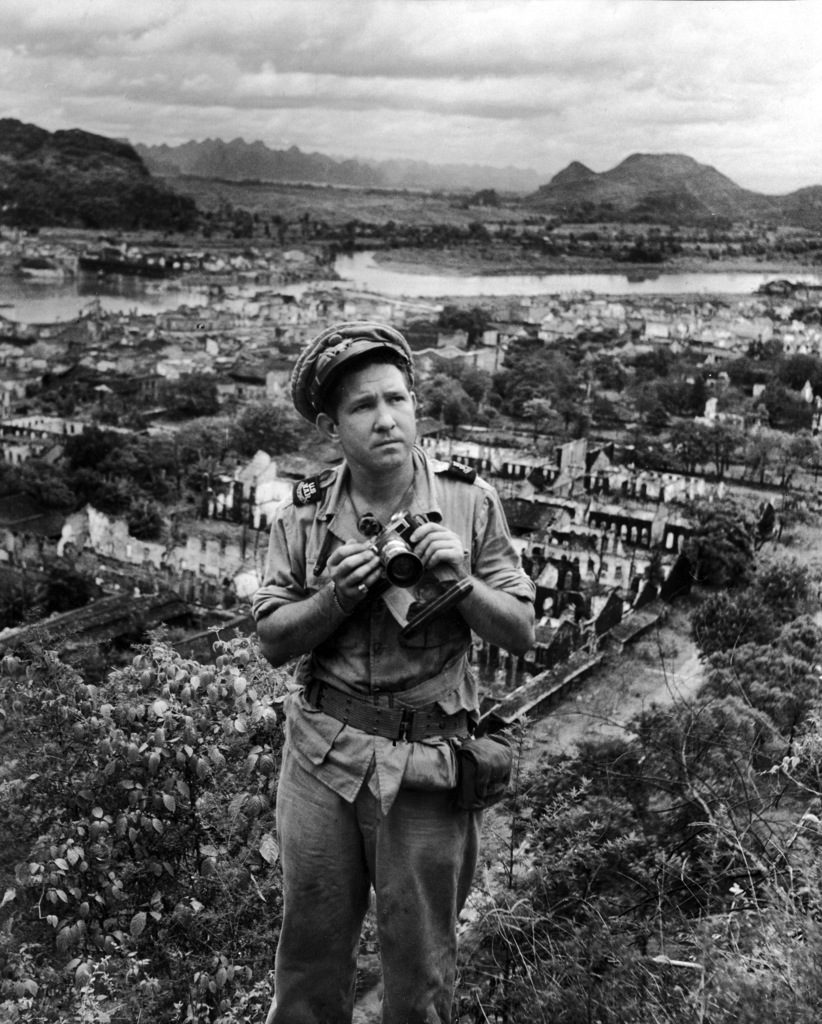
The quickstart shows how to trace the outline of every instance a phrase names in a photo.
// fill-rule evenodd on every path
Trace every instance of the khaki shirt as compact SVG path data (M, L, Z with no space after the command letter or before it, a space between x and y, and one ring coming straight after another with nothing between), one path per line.
M467 663L472 634L456 607L443 614L409 638L400 637L403 621L397 609L412 600L414 588L397 595L395 587L386 596L367 600L301 662L294 679L299 684L313 678L354 694L396 693L411 707L435 702L449 715L462 709L477 713L479 701L476 681ZM307 705L299 685L286 701L287 737L300 764L349 802L354 800L365 780L387 813L401 784L426 789L449 788L456 782L453 742L437 739L409 743L366 734ZM442 522L462 539L469 573L493 587L530 602L534 600L535 586L523 571L496 491L482 479L469 480L449 475L449 464L429 459L418 447L412 452L415 474L407 508ZM306 598L332 581L326 567L315 577L314 568L327 533L333 535L329 554L346 540L360 539L356 513L348 495L348 471L345 464L330 472L317 501L300 506L289 500L278 507L272 523L264 583L253 599L254 617L258 620L283 605Z

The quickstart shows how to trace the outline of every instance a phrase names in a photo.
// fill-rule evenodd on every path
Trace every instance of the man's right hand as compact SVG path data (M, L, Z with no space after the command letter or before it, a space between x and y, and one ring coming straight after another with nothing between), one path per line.
M328 569L335 587L337 597L344 609L352 609L363 600L368 591L381 577L381 563L372 543L360 541L347 541L333 552L328 561Z

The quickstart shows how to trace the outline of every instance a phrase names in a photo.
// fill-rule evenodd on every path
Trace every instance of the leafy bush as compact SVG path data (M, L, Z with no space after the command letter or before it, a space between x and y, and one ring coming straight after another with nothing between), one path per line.
M275 699L284 679L263 662L249 639L216 644L219 653L213 668L185 659L160 639L142 649L127 668L111 672L102 685L90 685L46 649L3 658L0 688L0 719L16 757L7 763L0 793L4 832L17 838L16 882L6 893L8 921L2 940L6 968L0 981L0 1018L33 1022L169 1020L228 1021L240 1005L264 1006L280 915L280 889L272 809L283 732Z
M806 565L802 565L793 559L776 561L758 567L750 583L742 589L734 593L723 591L711 594L696 610L692 616L692 635L704 657L751 643L769 645L777 638L782 627L815 610L819 606L816 574Z
M508 822L495 816L485 871L463 914L458 1005L459 1024L487 1022L681 1024L699 1019L719 1024L765 1020L809 1024L818 1017L822 936L819 927L819 820L807 813L797 822L802 788L781 769L780 738L767 718L739 701L714 699L647 711L630 725L631 737L588 742L573 757L543 758L507 805ZM817 765L805 775L818 781L822 747L815 733L802 752Z

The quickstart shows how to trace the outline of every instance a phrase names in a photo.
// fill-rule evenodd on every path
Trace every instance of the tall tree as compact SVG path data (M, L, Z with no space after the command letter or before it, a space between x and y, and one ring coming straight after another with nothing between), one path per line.
M750 512L729 499L723 501L699 502L693 508L693 517L696 523L694 531L685 543L683 550L690 561L697 581L708 586L721 587L737 586L749 582L754 566L754 549L755 527L754 519Z

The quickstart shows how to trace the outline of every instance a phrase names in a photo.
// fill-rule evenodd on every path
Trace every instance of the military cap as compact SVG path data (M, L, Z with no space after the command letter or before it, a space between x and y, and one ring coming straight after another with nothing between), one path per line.
M290 383L292 401L297 411L306 419L313 423L321 409L321 402L326 391L338 377L341 367L347 362L368 352L383 350L393 353L407 370L412 385L414 378L413 356L407 341L401 333L388 325L367 321L351 321L329 327L308 343L299 355L292 372Z

